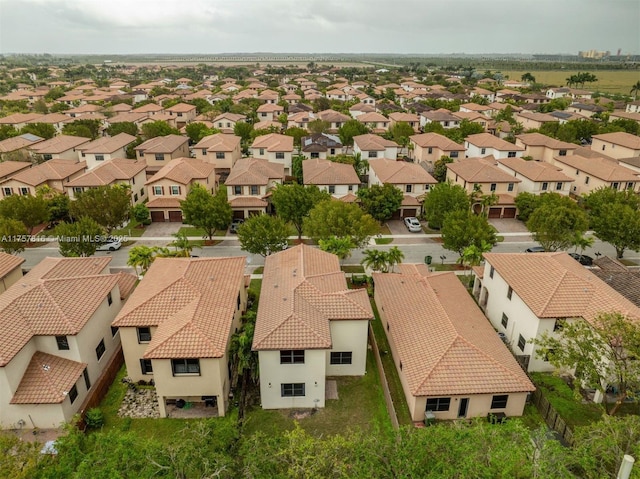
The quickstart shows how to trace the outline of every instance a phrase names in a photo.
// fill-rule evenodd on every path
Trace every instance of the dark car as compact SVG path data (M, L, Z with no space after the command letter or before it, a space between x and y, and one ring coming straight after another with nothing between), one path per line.
M534 246L536 247L527 248L525 251L525 252L530 253L538 253L545 252L545 250L543 247L539 246Z
M584 265L585 266L592 266L593 264L593 260L590 256L578 254L576 253L569 253L570 256L576 260L580 262L580 264Z
M233 219L229 229L230 233L237 233L238 228L244 223L244 219L242 219L236 218L238 219Z

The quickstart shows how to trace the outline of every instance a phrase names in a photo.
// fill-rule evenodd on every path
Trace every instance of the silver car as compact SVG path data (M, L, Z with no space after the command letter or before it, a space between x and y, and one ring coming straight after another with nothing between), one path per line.
M406 226L410 232L422 232L422 228L420 223L416 217L407 217L403 219Z
M120 249L122 245L121 244L120 240L116 239L110 239L105 242L100 244L96 249L96 251L115 251Z

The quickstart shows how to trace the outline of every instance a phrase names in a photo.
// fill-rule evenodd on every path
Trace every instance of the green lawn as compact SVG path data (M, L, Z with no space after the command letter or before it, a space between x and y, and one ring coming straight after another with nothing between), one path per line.
M258 267L253 270L253 274L263 274L264 270L264 266L259 266L261 267Z
M250 283L249 290L253 292L256 296L256 303L258 302L260 295L261 287L262 283L262 279L252 279Z
M337 377L339 400L327 400L324 408L319 409L309 417L298 420L301 427L311 434L318 437L328 435L343 433L350 429L360 429L366 431L373 431L379 428L390 428L391 424L387 413L377 368L373 352L369 349L367 357L367 371L364 377ZM256 405L247 415L244 425L243 434L252 434L257 431L261 431L268 435L277 435L294 428L294 420L290 416L290 410L264 410Z
M393 238L375 238L376 245L377 244L382 245L389 244L393 242Z
M392 355L375 303L372 299L371 304L375 316L372 325L377 344L380 351L382 363L399 424L401 425L411 425L412 423L408 407L402 386L393 359Z
M443 264L439 263L433 263L429 266L435 271L463 271L463 267L459 264L455 263L447 263ZM434 262L437 258L433 258Z
M542 426L545 426L546 424L542 416L539 412L535 405L531 404L526 404L523 413L522 417L516 419L521 421L528 429L532 430L536 430Z
M111 234L115 236L123 236L138 237L142 236L146 229L145 227L139 228L139 224L136 220L132 218L128 224L122 229L113 230Z
M200 237L205 238L207 235L205 231L201 228L198 228L190 226L182 226L178 231L178 233L185 233L189 237ZM226 236L227 230L218 230L214 232L214 236Z
M341 265L341 270L346 273L364 274L365 270L363 266L359 265L343 265L342 267Z
M623 259L618 259L618 261L627 266L638 266L638 263L634 261L622 258Z

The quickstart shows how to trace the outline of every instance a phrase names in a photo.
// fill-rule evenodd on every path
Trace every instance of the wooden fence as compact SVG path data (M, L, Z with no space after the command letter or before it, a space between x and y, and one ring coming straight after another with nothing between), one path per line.
M369 340L371 344L377 365L386 405L387 409L393 428L397 430L399 426L398 420L386 377L379 350L371 323L369 323Z
M536 406L549 428L550 428L557 432L567 445L572 446L574 441L573 431L560 416L547 399L546 399L539 388L531 395L531 402Z

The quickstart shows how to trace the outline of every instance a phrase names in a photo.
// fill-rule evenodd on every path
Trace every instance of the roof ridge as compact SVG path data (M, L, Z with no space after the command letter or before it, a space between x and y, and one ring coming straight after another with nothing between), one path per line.
M168 290L171 286L175 285L179 281L184 279L184 275L178 277L173 281L169 283L155 294L144 301L135 306L135 308L128 312L124 315L120 317L118 313L117 317L119 322L123 320L129 316L129 315L145 305L156 299L156 297ZM157 323L160 324L162 323Z
M446 355L452 348L454 343L459 336L459 332L458 334L456 330L456 334L448 346L443 352L437 360L436 360L431 368L424 377L424 378L417 386L414 390L416 391L420 389L427 381L431 376L434 370L441 362ZM455 332L455 327L454 330Z

